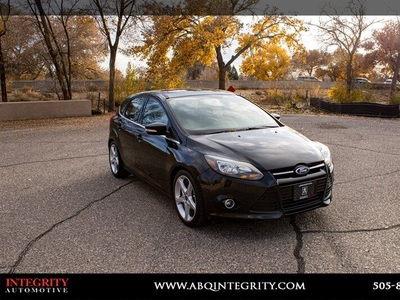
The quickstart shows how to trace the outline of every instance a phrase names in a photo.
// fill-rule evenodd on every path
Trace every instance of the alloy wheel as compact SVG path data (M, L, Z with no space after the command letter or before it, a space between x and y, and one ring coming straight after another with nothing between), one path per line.
M188 177L184 175L180 175L175 182L175 200L177 209L180 216L185 222L191 222L195 218L197 209L196 204L196 197L195 192L192 181Z
M117 174L119 170L120 166L120 162L118 150L115 144L113 142L110 146L109 156L110 164L111 169L113 174Z

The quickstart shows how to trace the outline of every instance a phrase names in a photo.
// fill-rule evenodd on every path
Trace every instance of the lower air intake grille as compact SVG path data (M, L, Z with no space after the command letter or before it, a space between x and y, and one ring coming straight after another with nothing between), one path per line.
M253 206L251 209L253 211L274 211L279 210L278 202L279 200L277 193L275 188L271 188L266 191L258 200Z

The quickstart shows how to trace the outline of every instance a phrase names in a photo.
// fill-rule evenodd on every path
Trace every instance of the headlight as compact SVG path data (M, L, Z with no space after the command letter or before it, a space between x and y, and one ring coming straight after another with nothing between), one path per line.
M333 171L333 167L332 158L329 148L325 145L319 142L314 142L318 148L321 152L324 158L324 160L330 171L331 172Z
M221 174L238 178L246 180L259 180L264 176L257 168L250 164L245 162L241 162L213 156L206 155L205 158L210 167L215 171Z

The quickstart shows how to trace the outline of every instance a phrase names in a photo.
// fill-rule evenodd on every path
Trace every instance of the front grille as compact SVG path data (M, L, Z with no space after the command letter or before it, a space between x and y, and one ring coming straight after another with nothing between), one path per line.
M278 185L283 185L314 179L326 175L326 168L325 163L320 161L321 162L310 163L312 164L306 164L309 168L309 173L305 176L300 176L294 173L295 166L290 167L271 171L274 177L277 181Z
M254 212L263 212L282 211L286 215L291 215L315 209L322 206L325 196L329 194L332 190L333 180L331 176L327 174L327 170L325 164L322 162L317 162L309 165L310 171L306 176L297 176L294 172L294 167L274 171L272 173L277 182L277 186L268 189L258 200L250 210ZM298 187L306 184L307 190L311 195L303 197Z

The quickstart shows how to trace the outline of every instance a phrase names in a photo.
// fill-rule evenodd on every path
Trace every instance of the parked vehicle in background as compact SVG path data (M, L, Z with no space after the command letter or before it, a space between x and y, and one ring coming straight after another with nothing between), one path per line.
M392 84L393 78L389 78L385 80L384 83L385 84ZM400 82L397 80L396 84L399 85L400 85Z
M368 84L372 82L370 81L366 78L362 77L356 77L358 78L354 78L353 82L356 83L360 83L364 84L368 83Z
M332 199L333 178L333 163L328 147L318 142L312 141L280 122L278 115L270 114L246 99L233 93L224 91L186 90L162 90L145 92L133 95L123 102L117 114L111 118L108 144L109 150L109 161L112 173L116 178L128 176L131 172L140 176L170 196L174 202L179 217L186 226L194 227L203 224L211 217L220 217L250 219L275 219L315 209L329 205Z
M314 76L300 76L296 78L296 81L308 81L321 82L323 81Z

